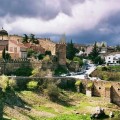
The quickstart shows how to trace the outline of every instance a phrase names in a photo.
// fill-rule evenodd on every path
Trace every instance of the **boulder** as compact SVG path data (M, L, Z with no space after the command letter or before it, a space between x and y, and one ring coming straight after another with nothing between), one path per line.
M97 119L108 118L108 115L106 115L103 108L97 107L96 110L96 112L91 115L91 119Z

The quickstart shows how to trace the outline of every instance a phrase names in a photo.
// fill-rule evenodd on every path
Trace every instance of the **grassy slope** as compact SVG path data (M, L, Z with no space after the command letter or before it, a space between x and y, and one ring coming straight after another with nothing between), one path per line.
M120 66L110 66L106 67L99 67L90 75L93 77L98 77L103 80L112 81L116 81L120 82Z
M78 115L76 115L76 113L83 114L89 114L94 112L96 107L96 106L100 106L104 108L107 113L108 113L111 111L119 111L120 113L120 108L119 108L115 105L108 103L105 100L104 102L104 98L92 97L93 98L86 97L84 94L80 94L68 91L62 91L62 96L65 101L59 102L61 101L54 102L50 101L47 97L39 93L28 91L23 91L15 93L26 103L26 105L30 107L27 109L23 108L17 107L12 108L12 107L6 105L4 112L4 114L10 118L14 118L16 120L69 120L67 119L74 120L78 120L76 119L83 120L90 120L89 116L87 115L82 115L84 116ZM31 109L30 111L29 108ZM5 120L7 120L6 118Z

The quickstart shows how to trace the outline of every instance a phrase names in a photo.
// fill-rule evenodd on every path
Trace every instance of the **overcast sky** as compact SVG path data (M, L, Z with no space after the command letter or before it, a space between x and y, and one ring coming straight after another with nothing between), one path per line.
M54 40L58 40L61 35L65 33L67 37L67 41L71 39L75 42L84 43L92 43L95 41L105 41L109 44L111 45L120 44L120 0L0 0L0 25L2 29L2 27L10 33L8 34L14 34L23 35L24 33L28 34L32 33L36 35L37 36L43 36L50 37Z

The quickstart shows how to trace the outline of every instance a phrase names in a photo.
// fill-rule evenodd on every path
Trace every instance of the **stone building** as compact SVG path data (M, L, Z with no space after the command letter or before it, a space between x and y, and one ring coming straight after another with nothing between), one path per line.
M46 50L47 51L51 51L51 53L53 56L57 56L58 62L58 63L62 65L66 65L66 46L65 41L62 40L60 43L56 43L51 40L49 39L51 38L38 38L39 44L28 43L24 44L22 42L23 37L22 36L14 35L8 35L8 32L7 31L2 29L0 32L0 51L4 51L3 50L5 47L7 51L8 49L8 53L10 53L11 57L14 59L23 58L27 58L27 49L31 48L32 49L42 54L44 54Z
M61 65L66 65L66 45L65 41L61 41L58 43L56 43L50 40L50 39L45 38L43 39L42 37L40 40L39 38L39 43L41 46L42 47L46 50L44 51L51 51L51 53L54 57L55 54L57 57L58 63Z
M48 38L39 38L38 41L39 39L39 43L41 46L42 47L46 50L44 51L51 51L52 56L53 55L56 55L56 43L55 43Z
M14 59L23 58L27 58L27 47L26 47L20 42L19 41L19 40L14 41L16 40L9 40L9 44L8 51L10 54L13 60Z

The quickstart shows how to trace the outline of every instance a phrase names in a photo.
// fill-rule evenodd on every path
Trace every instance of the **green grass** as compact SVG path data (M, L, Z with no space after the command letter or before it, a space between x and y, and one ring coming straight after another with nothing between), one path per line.
M43 119L46 120L91 120L89 115L80 115L72 114L68 115L70 114L64 114L66 115L61 115L53 118Z
M43 105L39 106L34 106L32 107L39 111L43 111L56 114L55 110L51 107L41 106Z
M90 117L91 111L95 110L96 106L100 106L103 108L109 108L111 112L113 107L113 111L115 107L115 105L111 104L109 104L102 99L103 98L98 97L94 97L90 98L84 95L84 94L72 92L70 91L66 91L62 90L64 96L65 94L65 98L66 96L69 102L71 104L67 106L58 102L53 102L46 98L47 97L39 93L36 93L32 91L22 91L17 93L17 95L21 97L26 103L27 101L28 107L30 104L30 107L36 111L35 113L29 112L29 113L23 110L18 112L21 114L27 117L31 120L90 120ZM36 113L40 113L38 112L42 113L41 112L45 114L45 116L40 116ZM81 113L79 115L75 114L75 112ZM3 120L10 120L12 119L7 118ZM10 116L10 117L17 118L14 116ZM109 114L109 111L106 113ZM87 115L82 115L85 114ZM19 120L19 118L17 119ZM8 114L7 115L9 116ZM49 118L50 117L52 118Z

